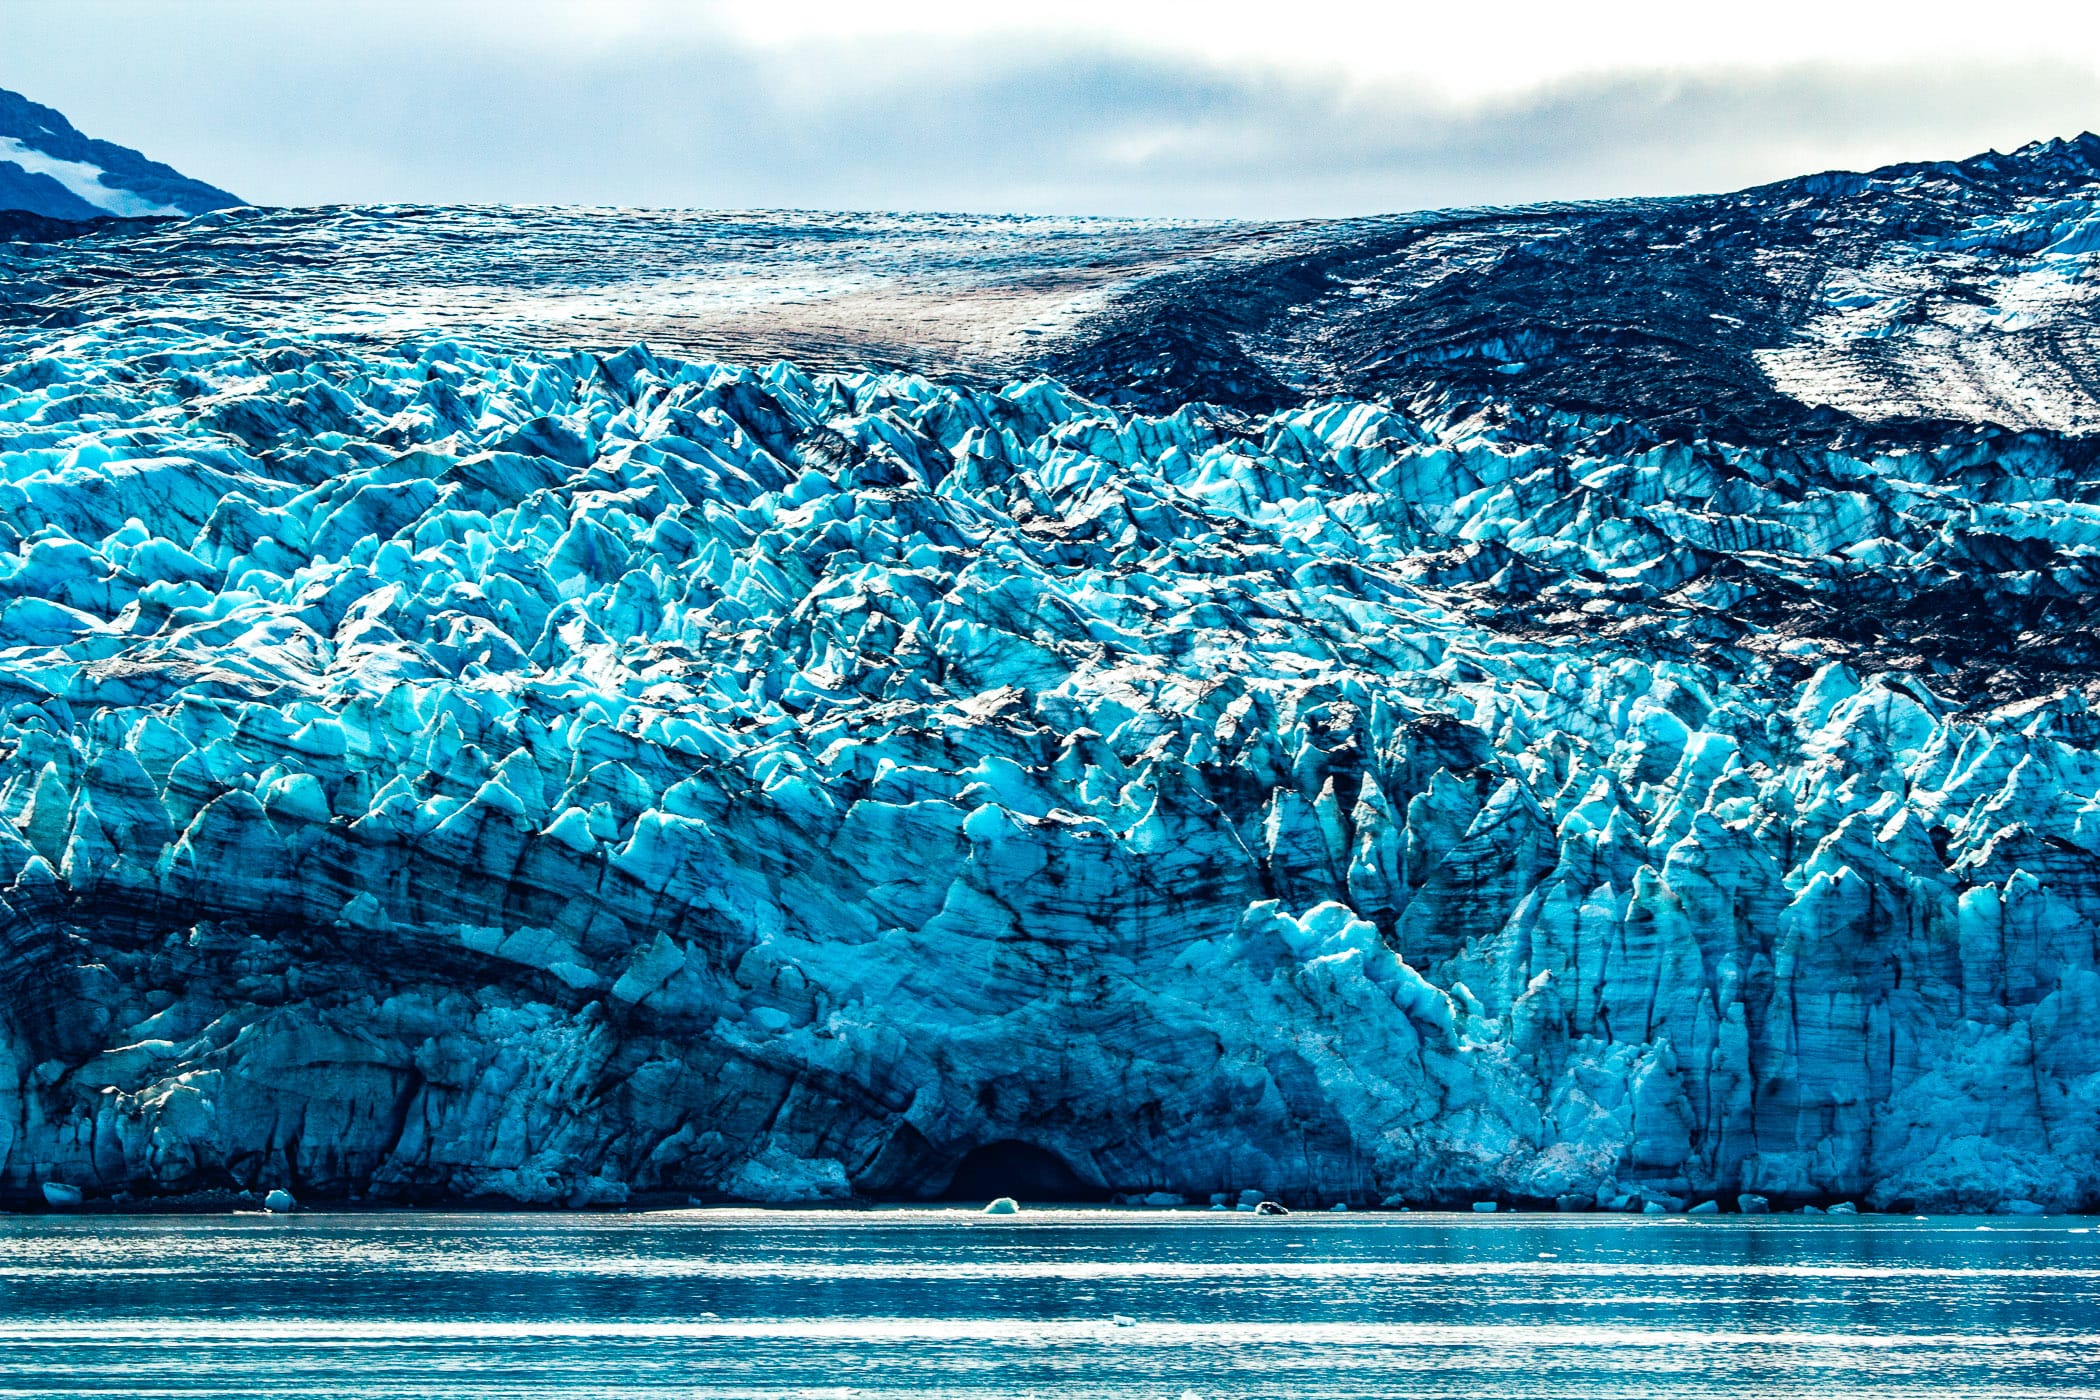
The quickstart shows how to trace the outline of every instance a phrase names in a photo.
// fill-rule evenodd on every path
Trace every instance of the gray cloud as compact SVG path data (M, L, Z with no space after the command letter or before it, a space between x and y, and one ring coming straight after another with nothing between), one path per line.
M1460 108L1401 83L1352 84L1299 71L1186 64L1166 55L1070 45L1028 48L1004 41L750 48L699 31L559 49L521 44L464 23L422 23L408 5L292 6L200 0L179 6L15 5L0 10L0 82L61 108L88 132L124 142L259 202L568 202L720 207L860 207L1193 215L1288 216L1728 188L1814 169L1947 156L2100 126L2100 91L2089 68L2073 64L1821 67L1591 75Z

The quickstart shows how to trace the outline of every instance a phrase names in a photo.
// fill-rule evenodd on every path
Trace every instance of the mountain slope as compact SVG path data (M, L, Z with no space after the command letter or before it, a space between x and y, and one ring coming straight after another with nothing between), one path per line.
M61 113L0 88L0 210L16 210L63 220L196 214L243 204L237 196L186 176L131 149L84 136Z

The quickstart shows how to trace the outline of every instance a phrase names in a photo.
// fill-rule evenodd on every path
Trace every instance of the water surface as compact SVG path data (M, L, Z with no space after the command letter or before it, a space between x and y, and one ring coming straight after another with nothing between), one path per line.
M1268 1218L1050 1211L1000 1220L958 1212L677 1212L620 1216L430 1214L0 1219L0 1395L487 1396L1518 1396L1995 1397L2100 1395L2100 1238L2078 1221L1413 1216Z

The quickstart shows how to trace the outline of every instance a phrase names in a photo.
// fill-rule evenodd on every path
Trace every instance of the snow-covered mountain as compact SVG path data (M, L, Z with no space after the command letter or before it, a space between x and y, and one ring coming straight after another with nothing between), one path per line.
M196 214L243 204L237 196L186 176L131 149L84 136L60 112L0 88L0 208L64 220Z
M1976 1210L2100 1205L2100 463L2091 293L2100 282L2100 143L2088 137L1965 162L1811 178L1726 196L1285 226L424 208L247 212L0 250L0 1108L0 1190L26 1197L47 1179L129 1196L286 1187L305 1197L811 1200L966 1192L1275 1193L1296 1204L1472 1201L1670 1209L1712 1196Z

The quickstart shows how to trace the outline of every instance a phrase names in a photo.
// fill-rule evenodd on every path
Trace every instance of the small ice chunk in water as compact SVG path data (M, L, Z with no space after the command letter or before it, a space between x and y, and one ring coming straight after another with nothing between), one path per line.
M1012 1215L1018 1213L1018 1205L1014 1198L1003 1196L993 1200L983 1209L983 1213L989 1215Z
M1257 1205L1265 1198L1266 1193L1259 1189L1250 1188L1239 1192L1238 1203L1245 1208Z
M1754 1214L1770 1214L1770 1206L1767 1197L1753 1193L1743 1193L1738 1196L1737 1201L1740 1212L1747 1215Z
M295 1209L296 1203L294 1198L285 1188L272 1189L265 1197L263 1204L266 1211L273 1213L290 1213Z
M1689 1215L1699 1215L1716 1214L1720 1212L1720 1206L1718 1200L1707 1200L1691 1206L1685 1213Z
M1828 1208L1827 1214L1834 1215L1858 1215L1858 1210L1854 1203L1847 1201L1841 1201Z
M1997 1213L2006 1215L2025 1216L2041 1216L2047 1213L2044 1206L2034 1201L2022 1198L2016 1198L2003 1201L1997 1206Z
M1490 1201L1477 1201L1473 1203L1471 1209L1477 1213L1495 1213L1498 1209L1498 1202Z
M1132 1317L1122 1314L1114 1314L1113 1319L1113 1325L1120 1327L1136 1326L1136 1320Z
M1346 1202L1337 1202L1330 1207L1331 1213L1347 1213L1350 1208Z
M42 1194L47 1204L53 1207L62 1208L78 1207L83 1201L83 1192L76 1186L53 1182L44 1182L42 1186Z

